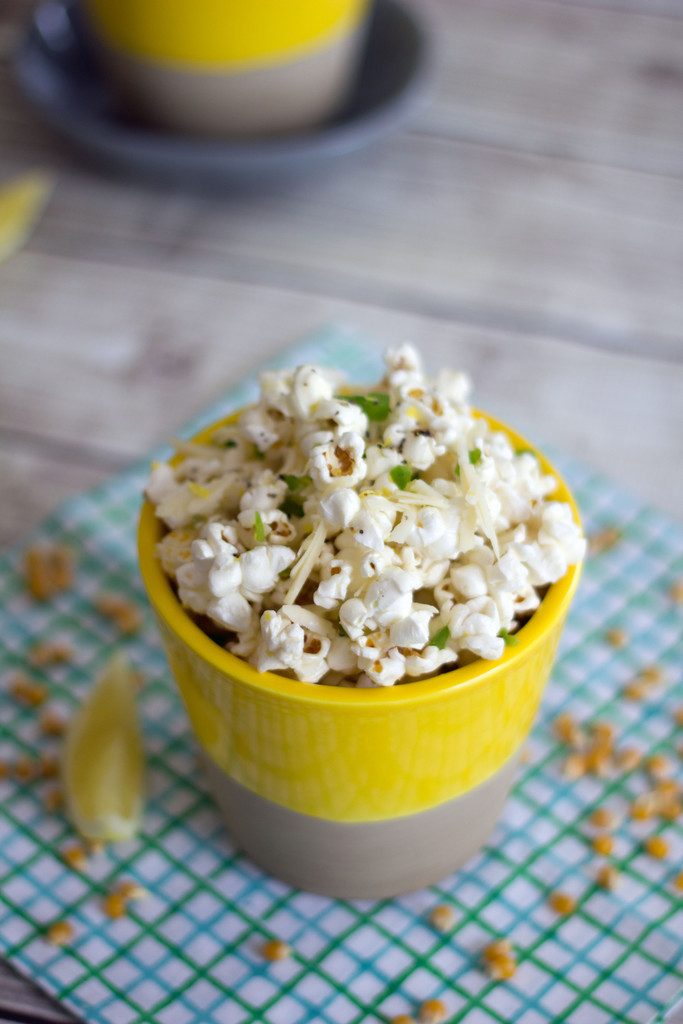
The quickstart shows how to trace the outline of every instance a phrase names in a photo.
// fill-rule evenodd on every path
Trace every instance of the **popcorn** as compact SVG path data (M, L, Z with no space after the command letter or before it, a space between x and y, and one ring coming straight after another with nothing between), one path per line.
M465 374L443 369L434 379L425 376L417 351L406 345L386 353L386 376L376 389L346 397L337 393L337 374L311 365L262 374L260 400L204 443L178 443L176 464L154 464L145 492L168 530L156 549L163 568L176 585L179 599L190 613L211 619L225 648L263 671L280 672L306 683L375 688L432 676L474 657L499 659L517 628L538 606L544 589L585 556L585 541L568 505L549 499L557 485L532 452L516 452L506 432L492 429L467 406L470 384Z

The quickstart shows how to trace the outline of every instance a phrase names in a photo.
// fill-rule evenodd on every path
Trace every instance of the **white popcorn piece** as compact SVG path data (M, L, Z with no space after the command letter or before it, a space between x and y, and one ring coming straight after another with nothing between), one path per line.
M538 606L544 589L585 556L585 540L568 504L551 499L557 483L531 452L516 452L506 432L492 429L468 407L469 381L465 374L443 369L433 379L425 374L415 348L403 346L386 354L386 374L371 405L336 396L337 374L312 365L262 374L260 401L242 413L237 423L219 427L210 443L178 442L176 464L153 465L145 493L169 531L156 547L163 569L176 582L179 600L190 612L210 618L226 632L225 648L264 671L280 672L307 683L376 688L433 676L456 665L460 654L496 660L504 651L503 631L514 631ZM428 641L447 625L448 639L438 647Z

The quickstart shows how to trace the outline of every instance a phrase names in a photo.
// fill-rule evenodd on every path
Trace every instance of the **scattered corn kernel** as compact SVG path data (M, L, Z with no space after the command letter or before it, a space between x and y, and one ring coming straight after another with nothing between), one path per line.
M28 548L25 553L24 566L26 583L29 591L36 600L46 600L58 592L66 589L72 584L73 576L73 560L71 552L66 548L60 545L42 545Z
M60 736L65 732L66 723L62 717L54 711L47 710L41 715L40 724L41 733L46 736Z
M611 829L615 828L618 824L618 819L615 812L605 807L597 807L592 813L590 817L591 824L597 827Z
M585 757L585 763L587 772L602 778L608 777L612 774L613 764L610 751L603 749L598 748L588 751Z
M512 956L499 956L491 960L488 964L487 969L490 976L493 980L508 980L515 975L517 968L517 964L515 960Z
M617 752L617 763L619 767L625 771L631 771L638 767L642 759L642 754L637 748L631 747L626 747Z
M652 818L657 810L654 794L650 793L640 794L632 803L630 809L631 817L636 820L646 820Z
M641 669L638 675L638 679L649 685L658 685L663 681L664 677L663 669L656 665L648 665Z
M605 637L606 641L613 647L618 649L624 647L628 641L628 636L624 629L618 628L611 628L606 632Z
M391 1018L390 1024L415 1024L414 1018L407 1014L401 1014Z
M612 747L616 735L616 731L615 727L612 723L604 721L597 721L591 724L591 734L593 743L605 747Z
M593 837L592 846L595 853L604 856L610 855L613 851L614 845L614 840L612 836L606 833L602 833Z
M588 537L588 548L589 554L594 555L600 554L616 545L621 538L621 530L616 527L607 527Z
M433 908L429 916L429 920L433 927L442 932L450 931L453 927L456 920L456 916L453 908L446 904L440 904Z
M644 845L647 853L651 856L657 859L665 859L669 852L669 845L663 837L658 835L654 835L647 838Z
M95 602L95 606L102 615L114 622L122 633L129 634L136 632L142 624L142 614L136 605L124 598L111 594L104 593L98 596Z
M683 579L674 581L674 582L669 589L669 597L676 603L683 603Z
M576 900L570 894L560 891L554 891L549 898L549 905L556 913L564 915L572 913L576 907Z
M39 776L41 772L40 763L36 760L26 755L22 755L14 764L14 777L21 782L30 782Z
M441 1024L446 1020L447 1014L447 1009L443 1001L439 999L429 999L422 1003L419 1010L418 1017L419 1024Z
M671 775L673 767L668 759L663 754L654 754L647 758L645 762L645 769L650 775L659 780L664 779Z
M1 780L7 777L9 773L9 768L8 764L4 761L0 759L0 780Z
M68 644L61 642L44 641L35 645L29 653L28 659L32 665L39 667L43 667L54 664L63 664L72 660L73 652Z
M115 891L108 894L103 901L103 909L107 916L113 919L117 919L123 917L126 912L127 901L120 891Z
M63 946L72 940L74 936L74 928L68 921L60 920L55 922L47 929L46 936L47 941L54 945Z
M484 961L488 961L503 957L509 957L513 955L513 947L510 939L498 939L486 946L483 952Z
M272 939L265 942L261 949L262 954L265 960L272 962L280 961L288 958L291 954L291 948L287 943L282 940L276 939Z
M566 758L563 765L562 772L563 776L569 780L575 780L586 775L587 771L586 757L583 754L573 753Z
M622 693L625 699L636 701L641 701L645 699L646 695L646 686L641 682L635 681L626 685L623 689Z
M98 840L88 839L87 842L88 851L90 855L95 856L99 855L105 848L105 844L102 840Z
M683 892L683 873L679 873L674 879L673 883L675 888Z
M137 901L146 899L149 895L148 890L138 883L131 881L124 881L118 885L117 890L123 897L127 901Z
M619 873L613 865L609 864L603 864L598 870L596 877L596 881L597 885L606 890L613 891L616 889L619 883Z
M45 793L43 801L45 809L50 813L53 813L61 807L63 803L63 794L60 788L54 787Z
M75 870L80 871L84 871L87 866L87 856L85 851L81 846L75 845L65 849L62 853L62 858L66 864Z
M40 762L40 773L43 778L54 778L59 774L60 768L59 758L54 755L43 755Z
M670 821L676 821L683 813L683 804L678 798L667 798L661 803L659 812L661 817L665 820Z
M18 672L9 680L9 691L14 698L27 706L35 707L41 704L47 699L47 691L45 687L29 678L24 672Z
M553 722L553 730L557 738L562 742L571 746L579 746L583 739L583 735L580 727L571 714L564 713L557 716Z
M674 719L677 725L683 726L683 705L675 710L674 715Z

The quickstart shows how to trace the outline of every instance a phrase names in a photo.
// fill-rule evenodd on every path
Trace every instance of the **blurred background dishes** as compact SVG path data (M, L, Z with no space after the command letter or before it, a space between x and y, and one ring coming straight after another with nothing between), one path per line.
M25 95L51 127L89 157L95 158L108 169L130 172L192 185L231 185L311 169L322 161L357 150L401 126L423 101L431 61L426 36L412 9L394 0L380 0L373 6L364 34L364 43L345 104L336 116L314 128L275 137L218 139L152 128L143 119L131 117L130 103L123 105L119 90L102 71L100 49L86 23L80 6L68 0L53 0L38 7L14 60L15 75Z
M195 135L258 136L306 130L335 113L345 100L360 54L370 0L298 0L294 4L271 0L167 0L161 6L157 0L80 0L92 33L102 70L131 114L161 127Z

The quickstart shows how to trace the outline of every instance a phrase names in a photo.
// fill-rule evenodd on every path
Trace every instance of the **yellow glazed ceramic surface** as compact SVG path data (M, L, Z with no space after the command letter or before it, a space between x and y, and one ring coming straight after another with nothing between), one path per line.
M211 641L183 610L155 556L155 546L163 531L149 502L144 503L139 526L139 555L143 580L160 625L163 642L196 735L209 756L234 779L265 798L292 810L339 822L371 822L423 811L463 794L499 770L520 747L531 727L551 668L566 614L579 580L580 567L571 567L565 577L549 589L540 607L518 634L519 640L496 662L479 661L431 679L385 689L361 690L307 684L259 671ZM569 502L578 521L574 499L552 466L538 453L545 472L553 473L560 483L554 497ZM516 447L531 448L526 440L486 415L493 428L505 430ZM197 435L200 441L210 438L218 423Z
M98 33L113 47L129 55L145 60L204 69L238 70L290 60L328 44L336 37L351 32L359 23L368 6L366 0L205 0L83 0Z

